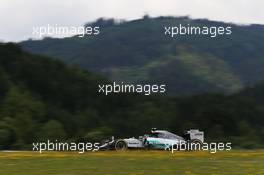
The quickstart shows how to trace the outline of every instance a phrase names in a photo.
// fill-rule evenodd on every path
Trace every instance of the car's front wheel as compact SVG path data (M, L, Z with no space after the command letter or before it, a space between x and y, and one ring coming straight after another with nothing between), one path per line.
M118 140L115 144L115 149L118 151L122 151L127 150L128 146L127 148L127 143L123 140Z

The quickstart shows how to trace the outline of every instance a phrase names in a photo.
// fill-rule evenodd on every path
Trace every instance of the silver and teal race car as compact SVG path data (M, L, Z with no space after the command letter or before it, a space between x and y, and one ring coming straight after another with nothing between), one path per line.
M186 131L182 137L172 133L165 130L158 130L154 128L153 128L150 133L143 136L139 136L139 138L133 138L135 137L124 139L119 139L115 140L113 136L110 141L106 141L99 147L103 150L104 149L127 150L125 149L140 149L144 148L153 149L165 149L169 148L173 146L178 146L189 142L201 144L204 142L204 132L196 129L193 129Z

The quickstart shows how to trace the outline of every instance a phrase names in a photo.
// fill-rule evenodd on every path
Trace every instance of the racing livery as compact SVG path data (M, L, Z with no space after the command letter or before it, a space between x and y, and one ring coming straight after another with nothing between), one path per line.
M154 128L153 127L150 134L147 134L143 136L139 136L139 138L133 138L135 137L125 139L121 139L115 140L113 136L110 141L106 141L101 145L100 149L113 149L117 150L136 149L148 148L149 149L166 149L171 147L177 145L183 144L189 142L201 144L204 142L204 132L196 129L193 129L186 131L182 137L172 133L165 130L158 130Z

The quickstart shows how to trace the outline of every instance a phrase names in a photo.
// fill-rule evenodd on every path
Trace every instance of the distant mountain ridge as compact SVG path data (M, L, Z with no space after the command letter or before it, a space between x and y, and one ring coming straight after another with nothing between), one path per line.
M167 84L167 90L169 94L176 95L190 95L204 93L231 93L236 92L245 87L256 83L264 79L264 26L260 25L238 25L212 21L204 19L191 19L187 17L164 17L152 18L145 16L144 18L132 21L116 23L112 19L108 20L100 19L93 23L87 25L101 26L101 33L97 36L88 36L83 38L73 37L61 39L47 38L36 41L30 40L20 43L23 48L29 52L51 56L67 63L77 65L84 69L102 74L113 81L135 83L160 83ZM180 24L198 26L232 26L232 35L213 38L199 35L191 36L180 36L176 38L169 38L164 35L164 26L174 26Z

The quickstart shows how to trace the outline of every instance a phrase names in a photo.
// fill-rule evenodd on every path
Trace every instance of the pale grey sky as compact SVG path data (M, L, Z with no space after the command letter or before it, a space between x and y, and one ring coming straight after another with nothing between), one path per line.
M74 26L80 26L87 22L90 22L100 17L113 17L119 19L136 19L141 17L145 14L149 14L151 16L162 16L171 15L173 16L188 15L194 18L207 18L213 20L224 21L244 24L255 23L264 24L264 0L0 0L0 21L1 25L0 30L0 40L5 41L21 41L32 37L32 30L33 26L40 26L49 24L53 25Z

